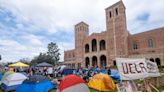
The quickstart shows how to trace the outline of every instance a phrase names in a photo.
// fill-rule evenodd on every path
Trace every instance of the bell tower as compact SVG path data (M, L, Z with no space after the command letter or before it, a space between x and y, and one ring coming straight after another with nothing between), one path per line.
M106 28L108 35L108 39L110 39L110 42L108 43L110 47L109 51L107 52L111 55L115 57L113 58L118 57L122 57L126 56L128 51L127 50L128 46L127 45L127 40L128 34L126 22L126 18L125 7L122 1L122 0L105 9L106 15Z
M76 54L75 54L78 59L78 61L82 61L83 57L83 48L84 48L83 44L84 38L86 38L89 34L89 25L84 22L81 22L75 25L75 44Z

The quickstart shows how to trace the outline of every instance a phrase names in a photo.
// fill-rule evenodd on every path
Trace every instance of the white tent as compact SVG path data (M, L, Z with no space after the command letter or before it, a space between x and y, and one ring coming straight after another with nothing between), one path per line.
M61 72L66 68L68 67L65 65L63 65L58 67L58 71Z
M2 83L3 83L7 86L19 85L20 84L26 79L28 78L24 75L20 73L13 73L7 76L6 77L3 81L2 79Z
M81 83L77 84L73 86L67 88L62 91L63 92L89 92L89 90L88 86L84 83Z

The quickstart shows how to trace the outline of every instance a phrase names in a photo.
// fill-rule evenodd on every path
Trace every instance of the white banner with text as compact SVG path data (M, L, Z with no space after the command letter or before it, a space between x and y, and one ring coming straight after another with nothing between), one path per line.
M148 77L156 77L160 75L158 69L157 64L153 62L149 61L147 61L143 58L138 59L126 58L116 58L116 61L118 69L120 73L121 80L129 80L140 79Z

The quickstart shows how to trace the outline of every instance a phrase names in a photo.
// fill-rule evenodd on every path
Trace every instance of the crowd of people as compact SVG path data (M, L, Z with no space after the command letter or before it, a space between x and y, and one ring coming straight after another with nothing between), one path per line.
M74 74L79 76L85 80L87 82L89 81L91 77L98 73L103 72L107 72L105 73L109 75L111 74L111 70L110 67L101 69L99 67L93 68L79 68L75 69L69 68L67 67L62 69L53 67L32 67L24 68L17 67L13 68L13 71L16 72L20 72L26 75L26 76L39 75L47 76L50 79L59 78L59 77L61 78L65 76L70 74ZM2 68L5 70L3 70L4 72L8 70L8 67Z

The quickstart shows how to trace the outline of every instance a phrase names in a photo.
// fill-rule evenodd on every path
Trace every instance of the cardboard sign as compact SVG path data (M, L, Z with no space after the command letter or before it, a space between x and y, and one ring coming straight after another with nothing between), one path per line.
M127 81L123 82L116 84L118 91L119 92L138 92L136 85L133 81Z
M155 77L159 76L158 68L156 64L155 66L155 64L150 62L149 60L148 64L144 58L139 59L125 58L116 58L116 61L118 69L120 73L120 76L122 80L131 80L144 78L149 77ZM156 69L155 71L152 69Z

